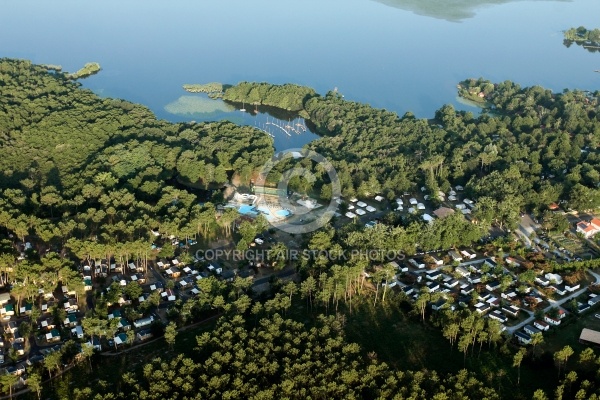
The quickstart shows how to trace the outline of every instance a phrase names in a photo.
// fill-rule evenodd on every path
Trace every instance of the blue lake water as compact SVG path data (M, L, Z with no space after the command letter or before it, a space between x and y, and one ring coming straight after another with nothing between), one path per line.
M337 87L346 99L364 102L402 114L410 110L419 117L430 117L442 104L451 103L462 109L474 109L456 100L456 84L464 78L481 76L494 81L512 80L524 85L538 84L559 91L564 88L599 89L600 54L592 54L576 46L566 49L562 43L562 31L573 26L599 27L600 1L418 0L290 0L166 1L148 0L85 2L78 0L3 2L0 21L0 56L26 58L38 63L61 64L66 71L75 71L86 62L98 61L104 70L81 82L102 96L117 97L145 104L159 117L173 121L229 119L237 123L262 127L275 116L259 112L255 114L250 106L243 112L219 103L208 104L198 95L190 95L180 87L186 83L260 81L279 83L290 82L313 87L322 94ZM308 132L287 134L273 129L277 150L300 146L316 137ZM202 112L177 114L167 111L173 103L199 108Z

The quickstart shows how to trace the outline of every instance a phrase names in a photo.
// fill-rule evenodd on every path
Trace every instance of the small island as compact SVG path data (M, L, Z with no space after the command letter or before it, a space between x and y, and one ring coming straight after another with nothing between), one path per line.
M76 73L67 74L67 77L71 79L79 79L88 77L97 73L101 70L101 67L99 63L95 62L89 62L91 63L86 63L83 68L79 69Z
M576 28L571 28L564 32L564 39L563 43L568 49L573 43L584 48L590 52L595 52L600 51L600 29L593 29L589 30L581 25L580 27Z
M183 89L191 93L206 93L210 98L215 99L223 97L223 92L224 88L222 83L216 82L210 82L212 83L200 84L184 84Z

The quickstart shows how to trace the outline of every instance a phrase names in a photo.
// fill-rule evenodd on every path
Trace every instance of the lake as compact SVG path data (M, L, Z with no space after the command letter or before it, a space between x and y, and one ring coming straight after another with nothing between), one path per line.
M478 111L456 99L456 84L467 77L482 77L495 81L512 80L524 85L541 85L557 91L567 88L599 90L600 54L592 54L577 46L563 47L562 31L574 26L599 27L600 2L596 0L550 1L466 0L303 0L205 1L179 0L175 3L153 0L82 2L78 0L42 1L21 0L17 2L5 2L0 17L0 56L26 58L38 63L60 64L66 71L75 71L89 61L98 61L103 69L99 74L82 81L83 85L103 96L122 98L148 106L158 117L174 121L229 119L237 123L265 128L267 122L292 123L293 115L273 115L244 104L245 111L183 91L184 83L259 81L282 83L290 82L312 87L322 94L335 88L349 100L364 102L402 114L409 110L419 117L431 117L436 109L449 102L461 109ZM307 131L288 135L272 125L277 150L301 146L317 136Z

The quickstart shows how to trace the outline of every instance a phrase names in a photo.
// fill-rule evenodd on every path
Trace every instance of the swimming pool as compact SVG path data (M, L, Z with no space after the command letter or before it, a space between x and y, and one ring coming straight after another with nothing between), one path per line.
M256 211L254 206L243 204L244 205L240 205L238 209L239 213L245 215L250 215L254 216L258 215L258 212Z
M274 211L265 206L261 206L256 208L257 211L261 213L270 221L274 219L275 218L283 218L287 217L292 214L291 213L290 211L285 209L281 209L276 211Z
M275 214L280 217L287 217L291 215L291 212L289 210L283 209L281 210L277 210Z

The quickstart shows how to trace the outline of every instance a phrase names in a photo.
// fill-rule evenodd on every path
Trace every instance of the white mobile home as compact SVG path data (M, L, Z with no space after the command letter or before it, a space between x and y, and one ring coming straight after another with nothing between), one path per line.
M134 327L136 328L140 328L142 327L151 325L154 320L155 319L152 316L144 318L134 321Z

